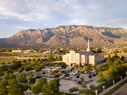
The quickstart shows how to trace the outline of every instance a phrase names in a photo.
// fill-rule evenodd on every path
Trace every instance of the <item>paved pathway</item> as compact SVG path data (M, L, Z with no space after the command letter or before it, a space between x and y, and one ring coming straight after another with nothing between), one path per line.
M127 83L125 84L113 93L111 94L114 95L127 95Z
M125 78L115 84L110 87L106 89L102 92L99 94L97 95L103 95L110 90L118 85L122 82L127 79L127 77L125 77Z

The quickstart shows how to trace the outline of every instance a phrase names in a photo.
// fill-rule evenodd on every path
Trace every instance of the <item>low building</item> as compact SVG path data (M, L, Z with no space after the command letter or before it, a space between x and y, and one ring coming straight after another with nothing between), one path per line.
M50 51L47 51L43 52L43 54L52 54L52 52Z
M99 62L104 60L104 56L97 55L93 54L94 53L90 50L89 41L88 39L88 46L87 51L84 52L80 51L75 51L71 50L70 52L65 55L63 55L63 62L64 62L68 65L73 65L74 64L78 65L82 64L83 65L88 64L92 64L93 65Z
M35 50L22 50L18 49L16 50L12 50L12 52L25 53L35 52L33 51Z

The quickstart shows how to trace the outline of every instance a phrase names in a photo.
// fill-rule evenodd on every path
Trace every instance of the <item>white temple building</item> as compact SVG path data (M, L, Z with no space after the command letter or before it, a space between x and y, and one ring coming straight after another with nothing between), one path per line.
M68 52L65 56L64 54L62 60L64 60L62 61L68 65L70 65L70 66L74 64L78 65L82 64L83 65L88 64L92 64L93 65L98 63L99 62L103 61L104 60L104 56L97 55L93 54L93 53L90 48L90 44L88 39L88 47L86 51L85 52L79 51L73 51L71 50L69 54Z

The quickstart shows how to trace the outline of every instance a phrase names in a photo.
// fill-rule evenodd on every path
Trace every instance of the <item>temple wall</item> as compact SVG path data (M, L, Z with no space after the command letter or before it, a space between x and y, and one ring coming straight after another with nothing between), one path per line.
M95 55L90 55L89 58L89 64L93 64L92 65L96 64L95 59Z
M68 53L65 55L63 55L63 62L64 62L68 65L75 64L79 65L80 63L84 65L85 64L92 64L93 65L99 62L104 60L104 56L94 55L89 55L88 53L82 52L70 51L70 53Z
M96 63L97 63L104 60L104 56L96 55L95 58L96 56L96 61L95 59Z

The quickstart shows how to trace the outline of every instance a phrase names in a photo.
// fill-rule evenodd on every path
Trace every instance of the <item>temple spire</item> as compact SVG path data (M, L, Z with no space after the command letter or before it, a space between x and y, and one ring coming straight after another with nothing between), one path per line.
M89 38L88 40L88 46L87 51L90 51L90 47Z

